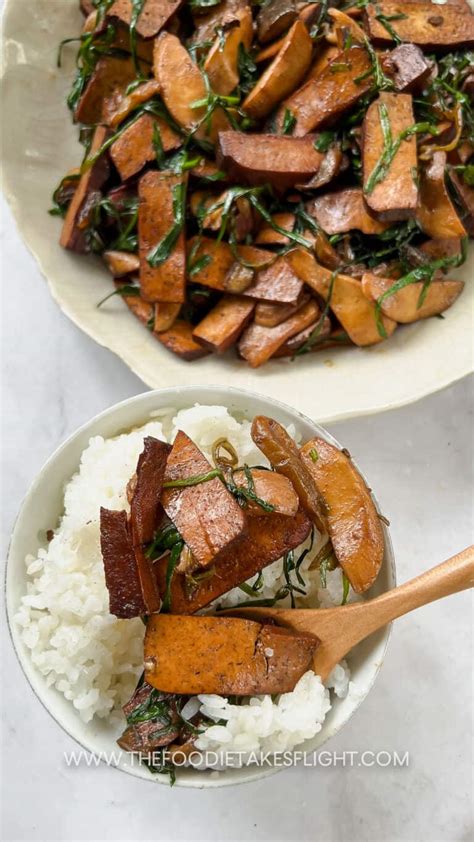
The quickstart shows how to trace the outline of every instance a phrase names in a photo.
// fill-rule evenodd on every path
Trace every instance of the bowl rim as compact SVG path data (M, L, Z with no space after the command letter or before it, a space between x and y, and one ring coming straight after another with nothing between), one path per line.
M90 436L102 434L93 432L93 428L126 407L151 401L155 397L191 395L189 405L199 401L199 392L209 392L216 395L237 396L241 398L256 398L272 405L278 409L295 416L324 434L326 439L340 448L340 444L328 430L295 408L276 399L237 387L223 386L180 385L173 387L146 391L113 404L90 418L73 431L51 454L42 465L22 499L12 528L7 550L3 585L5 610L9 635L15 655L30 689L53 720L69 738L88 754L94 755L94 750L86 746L53 712L41 694L39 686L34 685L32 675L37 674L39 684L42 677L26 654L21 651L19 633L15 628L14 615L17 609L10 591L10 571L14 562L12 557L16 541L19 540L22 513L37 491L47 470L60 459L73 443L90 429ZM243 773L237 780L233 778L226 781L226 774L220 774L218 778L204 777L203 772L194 771L196 778L183 780L177 775L176 786L201 789L234 786L257 781L282 771L283 767L274 766L250 768L242 767ZM383 637L380 654L369 683L364 686L364 695L356 700L348 716L334 732L327 735L323 744L341 731L367 697L375 683L385 659L392 630L392 622L381 630ZM388 573L392 583L392 587L396 587L396 565L390 531L387 525L383 524L385 547L384 561L388 566ZM168 784L168 779L161 775L145 777L136 773L134 764L129 767L113 763L106 763L110 767L150 783ZM106 437L113 437L127 431L121 428ZM365 476L355 459L351 456L352 461L365 480ZM378 503L375 493L370 492L378 510ZM304 751L305 742L294 750ZM219 403L228 407L227 400L224 404L221 398ZM105 763L104 757L100 757L100 762Z

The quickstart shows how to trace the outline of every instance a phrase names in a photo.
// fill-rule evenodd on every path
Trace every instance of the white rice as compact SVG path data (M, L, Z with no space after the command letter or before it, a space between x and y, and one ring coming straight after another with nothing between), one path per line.
M171 442L179 429L184 430L208 456L213 442L219 437L226 436L238 451L240 462L263 465L266 461L251 439L249 422L232 417L224 406L196 406L176 413L172 408L154 413L151 421L139 429L107 440L99 436L92 438L82 455L79 470L66 485L64 492L64 513L51 541L34 555L25 559L28 575L27 593L22 599L15 620L21 628L21 638L31 653L31 659L46 681L71 701L83 721L90 722L94 716L116 720L117 728L122 724L121 707L131 696L143 666L143 625L140 619L120 620L110 615L100 550L99 506L127 510L126 487L148 434ZM232 750L244 752L289 750L318 733L331 706L330 688L339 697L347 695L350 674L346 664L336 667L325 686L311 670L300 679L292 693L287 693L274 700L270 696L254 697L237 706L220 696L200 696L189 700L184 711L188 718L199 710L214 723L225 720L225 724L211 724L198 738L196 746L203 750ZM297 607L340 604L342 597L342 577L340 569L327 572L326 588L322 588L318 569L308 569L326 537L316 535L312 549L302 563L300 571L306 583L307 595L296 595ZM272 597L285 583L281 560L265 568L259 598ZM213 605L232 606L248 598L238 587L218 599ZM289 434L297 438L295 428L288 427Z

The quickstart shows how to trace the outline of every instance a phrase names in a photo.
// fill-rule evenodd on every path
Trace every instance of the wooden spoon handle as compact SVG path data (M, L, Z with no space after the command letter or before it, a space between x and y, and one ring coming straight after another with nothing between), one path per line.
M474 544L467 548L446 561L404 584L372 600L365 605L366 613L365 619L366 635L395 619L419 607L457 592L474 587Z
M474 546L471 546L439 565L404 584L370 601L357 603L327 611L328 628L324 627L325 611L318 612L320 617L319 628L313 631L322 638L322 642L316 651L314 659L314 670L324 680L332 669L351 648L370 635L393 620L415 609L438 599L474 586Z

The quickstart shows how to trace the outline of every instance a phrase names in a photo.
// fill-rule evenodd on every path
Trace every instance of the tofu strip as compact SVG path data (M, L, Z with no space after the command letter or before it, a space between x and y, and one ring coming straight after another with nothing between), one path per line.
M301 507L293 518L273 513L258 517L249 517L247 532L241 541L222 552L215 566L208 571L209 575L194 578L176 573L172 576L170 592L171 613L192 614L207 605L219 596L255 575L266 566L280 558L287 552L297 547L307 539L311 529L311 523ZM155 573L160 593L163 597L166 591L167 556L155 562Z
M145 677L147 682L163 692L191 695L213 693L221 695L252 695L291 692L299 679L311 666L313 655L319 642L315 636L239 618L192 616L159 614L149 618L145 638Z
M180 483L188 481L192 478L206 476L213 468L198 448L184 432L179 430L167 461L162 503L167 515L173 522L191 551L198 565L204 568L216 561L220 553L242 537L246 528L246 519L242 509L217 475L212 480L186 486L169 487L169 483Z

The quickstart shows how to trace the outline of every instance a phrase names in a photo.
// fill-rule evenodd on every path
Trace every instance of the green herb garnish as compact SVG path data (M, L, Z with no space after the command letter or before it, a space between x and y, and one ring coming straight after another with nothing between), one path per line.
M247 51L242 43L240 43L238 53L238 63L239 89L243 95L246 95L255 85L258 75L258 68L253 58L252 54Z
M153 688L143 703L137 706L127 715L126 720L128 725L134 725L143 722L155 719L159 719L163 721L163 725L167 726L171 724L171 715L168 700L162 698L164 694Z
M132 7L129 27L130 49L135 68L138 76L141 77L141 73L138 62L136 53L137 47L137 34L136 30L139 18L144 8L145 0L131 0Z
M166 551L172 548L176 544L184 541L173 523L168 523L157 531L154 536L152 541L145 551L145 556L153 560L157 559Z
M247 582L242 583L238 586L243 592L252 597L257 595L262 590L263 586L263 573L264 572L260 571L257 576L254 582L250 586Z
M387 16L382 13L379 6L376 6L376 13L375 17L377 21L379 21L386 30L397 44L401 44L402 40L398 34L394 29L391 24L394 21L408 19L408 15L403 13L391 15Z
M327 130L321 132L314 142L314 148L318 151L322 153L327 152L329 148L334 142L337 136L337 132Z
M312 243L293 231L284 228L275 223L271 215L256 197L255 193L251 193L249 196L249 201L266 222L277 232L285 236L290 240L302 246L307 249L312 249Z
M291 135L296 124L296 118L294 114L287 108L285 108L284 115L282 123L282 131L283 135Z
M211 255L206 254L201 257L197 259L193 262L188 262L187 273L188 277L192 278L194 275L199 273L211 263L213 259Z
M60 182L58 186L53 193L52 197L53 207L48 211L50 215L55 216L65 217L66 213L75 191L77 184L74 184L80 179L80 174L76 174L72 175L66 175Z
M300 568L305 558L312 548L314 539L314 528L311 533L310 543L308 547L302 551L297 560L293 550L285 554L283 561L283 574L285 578L286 584L278 590L274 597L261 599L253 599L238 604L235 608L248 607L271 607L280 601L290 596L292 608L295 604L294 592L298 593L302 595L306 594L305 588L306 584L300 573ZM238 586L249 595L254 595L256 588L256 584L261 584L258 579L250 589L246 582ZM294 571L299 584L295 584L291 579L291 575ZM252 594L248 591L252 589ZM226 610L224 608L217 610Z
M318 16L316 20L313 24L309 33L312 40L315 41L319 39L323 34L322 29L322 24L326 21L327 17L328 10L329 4L329 0L323 0L319 5L319 11Z
M464 167L462 174L462 177L465 183L470 187L474 187L474 164L469 164Z
M99 308L108 300L116 295L123 297L132 296L140 296L140 289L139 285L123 284L122 286L118 287L110 293L100 300L96 306Z
M318 321L310 335L303 345L295 353L295 357L309 352L314 345L318 340L320 334L329 311L331 301L333 293L334 286L338 273L342 270L340 269L333 271L330 278L328 288L328 293L322 313Z
M218 5L223 0L188 0L189 6L193 9L199 11L199 10L211 8Z
M212 480L216 478L223 479L223 475L221 469L215 468L203 474L193 476L186 478L168 481L163 483L163 488L166 489L190 487L198 485Z
M171 605L171 586L174 573L180 559L181 553L184 547L184 542L181 541L173 545L171 549L167 565L165 583L165 594L162 601L161 612L165 613L169 612Z
M154 749L149 755L142 758L143 765L144 764L152 774L165 774L169 775L169 780L170 786L174 786L176 779L176 770L174 764L164 761L164 753L165 749Z
M350 584L349 580L344 572L343 572L342 576L343 584L343 594L342 598L341 605L345 605L347 601L349 594Z
M365 36L364 41L365 47L369 55L371 62L371 68L367 71L354 79L354 84L359 84L366 78L373 75L374 79L374 91L393 90L394 86L393 82L383 71L379 57L367 36Z
M235 471L231 469L225 474L225 481L227 488L233 495L242 508L246 508L249 502L253 502L266 512L271 513L275 509L274 505L269 503L258 496L255 491L255 486L251 472L251 470L248 465L244 465L242 469L237 469L244 472L247 483L247 487L241 486L237 486L234 479L234 475Z

